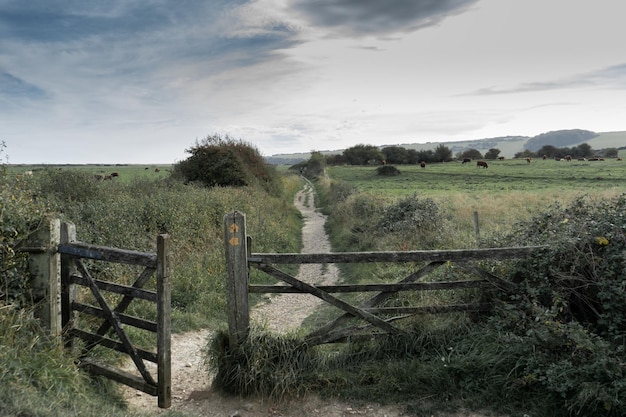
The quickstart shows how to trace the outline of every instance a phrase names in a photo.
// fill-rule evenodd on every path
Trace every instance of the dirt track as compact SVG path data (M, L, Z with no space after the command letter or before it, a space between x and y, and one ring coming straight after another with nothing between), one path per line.
M274 404L254 399L226 397L210 390L211 376L203 365L203 350L212 334L209 330L202 330L197 332L172 335L172 405L170 409L184 413L190 416L251 417L279 416L290 417L305 417L309 416L338 417L348 416L393 417L403 416L400 406L381 406L377 404L353 404L337 401L323 401L314 395L288 402ZM257 307L251 313L251 319L266 324L269 329L276 332L286 332L297 327L316 307L322 301L311 295L282 294L274 297L268 302ZM325 217L315 210L313 188L308 184L295 196L294 203L302 213L305 222L303 230L303 253L329 252L331 248L324 230ZM322 270L320 265L302 265L298 274L299 279L312 284L329 284L337 281L338 273L334 264L328 265ZM124 395L132 409L142 409L154 415L167 411L158 408L156 398L129 388L124 388Z

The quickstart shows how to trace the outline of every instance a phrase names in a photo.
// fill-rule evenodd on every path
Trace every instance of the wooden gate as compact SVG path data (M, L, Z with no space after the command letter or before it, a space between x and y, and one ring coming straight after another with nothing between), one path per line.
M157 253L147 253L92 245L76 241L76 232L73 223L64 223L61 228L61 238L57 250L61 257L61 319L66 347L82 344L81 366L93 373L107 377L157 397L159 408L169 408L171 404L171 362L170 291L168 255L169 247L169 235L157 236ZM138 266L143 269L135 279L131 287L98 279L89 270L84 259ZM96 361L87 355L97 345L129 355L139 375ZM156 352L140 349L134 345L123 325L156 333ZM126 310L135 298L156 304L156 321L124 314ZM87 315L89 319L99 322L92 331L79 328L78 319L80 314ZM95 301L92 305L81 302L77 296L79 287L86 288ZM156 291L143 288L156 273ZM144 361L156 364L156 378L151 373ZM117 303L112 301L117 296Z
M401 291L427 291L453 289L494 288L511 293L515 291L514 284L478 267L473 262L483 260L501 260L525 257L544 249L546 246L478 249L431 251L377 252L325 253L311 254L288 254L253 253L249 251L250 241L245 232L245 214L235 212L225 215L225 240L227 271L227 292L230 346L238 344L246 338L249 326L248 293L296 293L311 294L340 309L345 313L304 337L310 345L343 341L358 334L379 333L401 334L405 331L393 322L418 314L434 314L465 311L489 311L493 306L488 303L461 304L440 306L379 307L383 302ZM403 263L412 262L426 262L425 266L396 283L375 283L371 284L315 286L301 281L289 274L278 269L274 264L289 264L366 263L371 262ZM439 282L416 282L441 266L452 263L479 279ZM250 285L248 271L251 266L262 271L289 285ZM333 293L374 292L374 296L356 306L339 299ZM346 327L347 322L354 318L362 319L363 323Z

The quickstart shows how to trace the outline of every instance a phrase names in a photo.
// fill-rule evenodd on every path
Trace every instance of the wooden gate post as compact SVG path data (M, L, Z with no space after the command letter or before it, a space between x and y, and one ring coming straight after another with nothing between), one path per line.
M34 251L29 257L29 270L31 274L31 286L35 308L34 315L40 319L43 327L47 329L50 335L55 338L60 336L62 332L61 315L60 260L60 256L57 252L57 248L60 238L60 219L51 219L49 223L38 229L28 246L39 247L40 251Z
M166 234L162 234L157 237L157 319L158 323L157 334L158 388L157 386L158 406L161 408L169 408L171 404L171 297L170 275L169 256L170 236Z
M247 255L248 256L246 235L245 214L234 211L224 216L226 269L227 275L226 288L230 347L233 348L240 344L244 341L248 334L249 324L248 285L249 281Z
M75 272L75 268L68 255L61 254L61 261L61 324L64 332L69 332L75 325L75 320L77 316L76 312L72 310L71 306L76 297L76 286L70 283L71 274ZM60 244L68 244L76 242L76 227L74 223L68 222L61 223ZM73 348L73 337L68 337L65 342L65 348Z

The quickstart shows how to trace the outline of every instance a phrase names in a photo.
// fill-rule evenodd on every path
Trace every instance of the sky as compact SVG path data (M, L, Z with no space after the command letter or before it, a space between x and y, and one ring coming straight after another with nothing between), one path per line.
M188 157L187 149L208 136L226 136L254 145L263 156L343 149L359 144L386 145L467 140L504 136L533 136L553 130L582 129L603 132L626 130L626 55L624 51L626 4L623 0L143 0L0 0L0 142L4 143L0 156L10 164L137 163L175 163Z

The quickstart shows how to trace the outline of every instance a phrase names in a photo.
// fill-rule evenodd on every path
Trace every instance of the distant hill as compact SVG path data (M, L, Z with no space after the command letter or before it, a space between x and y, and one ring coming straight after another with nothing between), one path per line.
M467 140L465 141L441 142L414 143L387 145L380 145L381 149L387 146L401 146L407 149L424 150L434 149L441 144L451 149L453 155L472 148L484 153L493 147L501 150L500 155L510 159L517 153L526 150L536 151L545 145L551 145L557 147L572 147L586 142L595 150L610 148L626 149L626 131L607 132L599 133L577 129L546 132L533 137L521 136L510 136ZM310 158L310 152L305 153L277 154L265 158L266 162L275 165L292 165ZM324 155L341 154L343 149L331 151L320 151Z
M544 146L549 145L560 148L565 147L570 147L587 141L597 136L597 133L591 131L576 129L571 130L562 130L549 132L538 135L528 140L524 147L529 150L534 152L540 149Z

